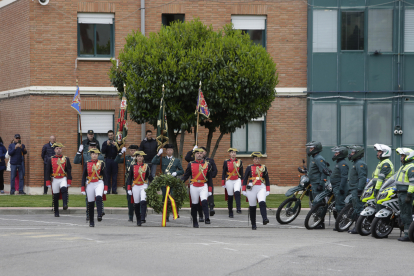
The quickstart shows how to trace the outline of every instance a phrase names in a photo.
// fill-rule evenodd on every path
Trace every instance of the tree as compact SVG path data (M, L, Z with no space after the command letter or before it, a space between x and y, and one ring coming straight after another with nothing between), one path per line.
M177 134L174 130L180 129L182 134L186 131L191 132L191 128L196 125L196 117L194 113L200 80L202 84L202 89L211 113L209 120L201 117L200 125L209 129L207 151L210 151L213 133L219 128L220 136L216 142L213 157L224 134L233 132L253 119L264 115L270 107L272 102L275 98L275 87L278 82L275 65L270 56L262 46L253 44L248 36L237 30L233 30L231 24L225 26L217 32L213 31L211 26L206 26L197 19L184 23L176 22L168 27L164 27L157 33L151 33L149 39L136 31L127 36L124 48L119 55L120 64L118 69L114 60L109 75L112 83L122 95L124 81L127 85L128 111L132 120L138 123L148 122L156 128L160 101L162 94L161 86L165 84L165 98L170 140L174 145L177 156ZM182 155L184 137L182 136L179 155Z

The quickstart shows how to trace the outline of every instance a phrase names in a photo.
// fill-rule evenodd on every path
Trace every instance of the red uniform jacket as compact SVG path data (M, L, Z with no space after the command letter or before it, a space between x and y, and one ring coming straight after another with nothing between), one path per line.
M86 191L85 190L85 186L87 181L92 182L98 182L99 180L103 180L104 184L104 189L106 192L108 188L106 184L105 164L103 161L99 160L89 160L84 167L82 178L81 189L82 192Z
M229 159L224 161L223 165L222 182L222 186L224 186L227 179L228 180L237 180L237 179L242 177L243 175L243 165L241 160L236 158L237 159Z
M51 185L51 177L59 179L60 178L67 177L67 182L68 186L70 186L72 181L71 168L71 164L69 158L65 156L59 155L61 156L54 155L47 160L46 173L46 185L49 186Z
M242 191L246 191L246 187L249 182L252 182L254 186L255 185L261 185L262 181L266 186L266 191L270 191L270 183L267 168L263 165L249 165L246 170L243 180L242 189Z
M209 162L203 159L204 160L194 161L190 162L188 165L184 175L182 179L184 182L191 177L190 182L193 186L198 187L202 187L206 183L207 183L209 192L212 192L212 187L213 185L212 178L211 174L212 166Z

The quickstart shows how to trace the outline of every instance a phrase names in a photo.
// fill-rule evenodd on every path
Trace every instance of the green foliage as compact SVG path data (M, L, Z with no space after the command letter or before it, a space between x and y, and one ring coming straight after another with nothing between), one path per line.
M278 82L276 71L276 66L270 56L262 46L252 43L248 35L244 35L240 30L233 30L231 24L216 32L212 28L197 19L186 23L176 22L168 27L164 27L157 33L151 33L149 39L138 32L134 32L127 36L124 48L119 55L120 64L118 69L114 60L109 75L112 83L122 95L124 81L127 85L128 111L132 120L138 123L148 122L156 128L163 83L165 86L166 110L169 128L190 130L196 123L195 107L198 94L199 82L202 81L202 89L211 113L210 119L201 118L201 124L213 131L217 128L224 134L233 132L254 118L259 117L266 113L275 97L275 88Z
M160 191L162 186L170 186L173 190L173 194L170 193L175 201L178 211L183 206L184 202L188 197L187 190L184 183L180 180L170 175L160 175L154 178L154 179L146 190L148 206L152 207L156 213L161 213L163 208L164 203L159 197L157 192ZM172 213L172 208L169 200L167 210L168 208L168 213Z

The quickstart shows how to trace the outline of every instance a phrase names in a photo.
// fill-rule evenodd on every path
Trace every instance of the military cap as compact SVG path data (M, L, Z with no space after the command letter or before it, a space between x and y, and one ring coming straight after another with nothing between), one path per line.
M142 156L146 155L145 152L141 151L137 151L133 154L134 156L141 155Z
M231 152L232 151L237 152L239 151L235 148L229 148L227 152Z
M249 156L254 157L262 157L263 155L262 156L261 152L254 152Z
M88 130L87 134L89 134L93 135L94 133L94 131L92 130Z
M20 139L20 134L15 134L14 138L19 139Z
M202 147L198 148L197 148L193 150L193 153L199 152L203 152L206 150Z
M174 148L173 144L166 144L165 147L166 149L171 148L173 149Z
M61 148L65 146L61 143L54 143L52 146L53 148L60 147L61 147Z
M136 145L131 145L127 148L130 149L134 149L138 150L140 148Z
M87 152L92 153L96 153L100 154L101 152L97 149L91 149Z

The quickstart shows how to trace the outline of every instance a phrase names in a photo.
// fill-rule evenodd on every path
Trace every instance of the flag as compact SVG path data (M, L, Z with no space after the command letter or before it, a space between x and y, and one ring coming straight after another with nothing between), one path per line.
M201 90L201 86L199 89L199 95L197 101L197 107L196 112L198 112L208 118L210 114L210 112L209 110L206 102L202 91Z
M160 104L160 109L157 124L157 135L156 139L158 146L157 151L163 147L168 143L168 130L167 119L165 111L164 94L164 84L163 86L163 93Z
M81 114L81 102L80 95L79 86L77 86L77 89L75 93L74 97L72 101L71 107L75 109L78 113L80 116Z
M124 91L124 93L121 101L119 114L118 118L117 133L117 138L116 136L117 141L120 145L124 143L127 135L127 131L128 131L126 122L127 118L127 101L126 96Z

